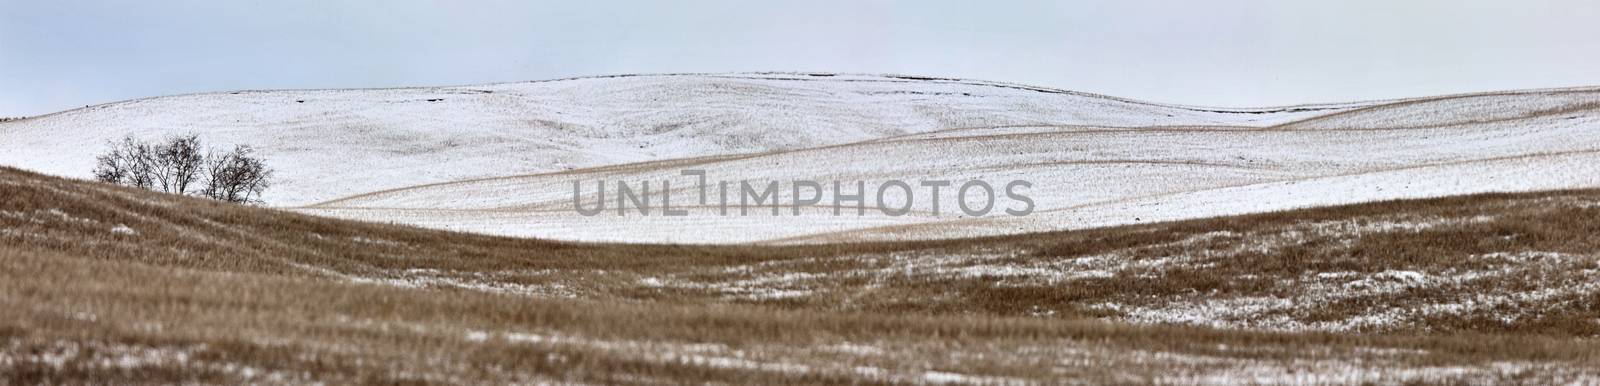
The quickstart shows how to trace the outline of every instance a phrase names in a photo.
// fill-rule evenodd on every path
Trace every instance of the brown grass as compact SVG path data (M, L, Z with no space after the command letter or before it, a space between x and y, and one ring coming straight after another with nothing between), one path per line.
M1600 296L1584 286L1596 282L1600 191L1575 191L1403 201L1094 230L953 241L780 247L581 244L472 235L321 218L166 195L0 169L0 365L0 383L486 383L533 382L649 384L712 383L749 384L1045 383L1368 382L1595 382ZM1203 317L1192 321L1160 318L1186 313ZM1463 303L1453 312L1422 312Z

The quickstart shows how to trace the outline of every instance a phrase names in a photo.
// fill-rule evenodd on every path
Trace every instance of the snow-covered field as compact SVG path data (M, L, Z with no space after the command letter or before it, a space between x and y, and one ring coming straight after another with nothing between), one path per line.
M1234 214L1385 199L1600 186L1600 89L1543 90L1266 109L1221 109L1166 105L1005 83L912 77L815 74L704 74L604 77L475 86L370 90L251 91L160 97L97 106L0 124L0 163L65 176L86 177L103 142L130 134L146 139L193 131L213 145L249 144L260 149L278 171L277 185L267 193L269 204L317 214L485 233L597 241L725 243L938 238L1066 229ZM682 169L705 170L709 180L737 183L779 181L779 202L792 203L792 180L839 181L852 194L856 180L867 183L869 207L881 182L902 179L917 188L908 216L832 214L830 193L814 208L722 216L713 206L695 206L694 177L680 175ZM674 204L690 212L686 217L606 213L584 217L572 210L573 181L584 182L584 202L593 202L594 182L609 181L672 183ZM1002 197L988 216L968 217L955 209L955 187L977 178L1000 187L1012 180L1030 181L1034 213L1019 217L1001 212L1019 205ZM949 180L936 215L929 191L917 181ZM890 194L886 200L899 207L902 195Z

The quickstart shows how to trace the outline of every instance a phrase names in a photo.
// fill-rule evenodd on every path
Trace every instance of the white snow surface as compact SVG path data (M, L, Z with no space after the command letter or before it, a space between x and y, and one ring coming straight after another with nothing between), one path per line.
M484 233L592 241L721 243L939 238L1054 230L1225 215L1399 198L1600 186L1600 89L1535 90L1385 101L1253 109L1223 109L1176 106L1007 83L883 75L766 73L613 76L471 86L386 89L246 91L158 97L99 105L0 124L0 164L64 176L87 177L106 142L127 135L148 139L193 132L211 146L255 146L278 173L267 204L315 214ZM928 191L919 186L910 216L831 216L831 197L796 216L786 206L780 216L719 216L713 207L688 207L689 217L602 214L590 217L572 212L572 181L584 181L586 202L591 202L596 179L672 185L674 205L694 204L693 179L678 174L688 168L706 170L711 180L779 181L781 201L790 202L792 180L842 181L848 194L857 180L874 189L885 180L985 180L999 187L1011 180L1031 180L1035 213L1017 218L1000 211L1018 203L1002 199L990 215L969 219L955 209L955 186L942 189L940 214L933 214Z

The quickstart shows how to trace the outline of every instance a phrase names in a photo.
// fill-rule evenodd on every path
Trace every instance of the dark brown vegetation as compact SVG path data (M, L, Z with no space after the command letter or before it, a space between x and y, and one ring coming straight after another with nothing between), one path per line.
M952 241L775 247L741 246L710 247L578 244L472 235L321 218L0 169L0 331L0 383L238 383L428 383L509 382L815 384L977 383L1438 382L1592 382L1600 365L1600 311L1594 283L1600 282L1600 191L1488 195L1381 203L1105 229Z

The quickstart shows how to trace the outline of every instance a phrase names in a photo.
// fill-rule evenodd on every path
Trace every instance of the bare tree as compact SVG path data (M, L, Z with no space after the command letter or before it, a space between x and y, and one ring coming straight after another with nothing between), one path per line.
M123 147L115 142L110 142L110 150L96 158L96 166L93 172L96 180L101 182L133 185L127 183L133 168Z
M153 163L154 159L152 145L138 141L131 137L126 137L120 142L110 142L110 149L107 153L97 157L97 165L94 171L97 180L104 182L116 183L141 188L154 190L155 183L157 179Z
M197 135L187 135L171 137L164 142L153 146L151 153L156 178L164 192L179 194L187 194L189 186L196 181L200 174L204 159Z
M261 159L252 156L253 149L248 146L235 146L233 151L222 153L213 152L206 157L206 172L203 177L205 185L200 195L223 201L237 203L252 203L259 202L261 193L269 186L272 172Z
M259 203L261 195L268 186L272 172L262 160L253 156L253 149L247 146L238 146L229 152L215 151L203 152L197 135L174 136L160 143L141 142L129 136L118 142L110 142L110 150L98 157L94 173L96 180L177 194L189 194L197 182L203 185L193 194L234 203Z
M198 137L192 134L172 137L160 143L148 143L139 141L129 136L119 142L113 142L109 152L97 158L97 166L94 172L98 181L111 182L170 193L187 194L191 185L198 179L204 161Z

